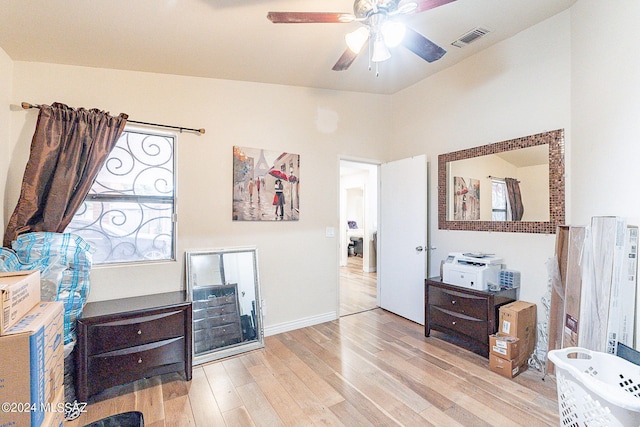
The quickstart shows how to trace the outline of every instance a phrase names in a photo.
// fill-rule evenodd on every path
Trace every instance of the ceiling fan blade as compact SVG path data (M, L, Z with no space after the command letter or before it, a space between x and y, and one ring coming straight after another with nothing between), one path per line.
M415 0L418 4L417 8L415 9L413 13L418 13L438 7L452 2L457 0Z
M347 23L355 20L355 16L351 14L347 13L314 12L313 12L269 12L267 18L274 23Z
M446 52L446 50L432 42L422 35L409 27L407 27L404 39L403 38L402 44L408 49L428 62L433 62L441 58Z
M355 53L348 48L343 52L343 53L331 70L336 71L342 71L347 70L357 57L359 54Z

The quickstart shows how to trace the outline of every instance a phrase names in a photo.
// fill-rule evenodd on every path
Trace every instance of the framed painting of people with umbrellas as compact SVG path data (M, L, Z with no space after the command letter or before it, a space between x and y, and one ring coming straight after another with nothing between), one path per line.
M454 176L454 220L480 220L480 181L477 179Z
M295 221L299 220L300 188L300 158L298 154L254 148L233 146L233 221Z

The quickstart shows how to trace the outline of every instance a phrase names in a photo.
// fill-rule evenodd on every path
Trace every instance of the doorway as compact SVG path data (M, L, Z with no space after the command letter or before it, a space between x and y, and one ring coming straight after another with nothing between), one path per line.
M378 165L369 163L345 160L340 160L340 237L339 312L340 317L373 309L378 307L377 262L378 210Z

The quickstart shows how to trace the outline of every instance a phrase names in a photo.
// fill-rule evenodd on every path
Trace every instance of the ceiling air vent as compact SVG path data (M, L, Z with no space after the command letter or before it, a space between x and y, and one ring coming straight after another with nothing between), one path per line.
M466 33L450 44L460 48L464 47L489 33L490 30L480 27L476 27L476 28Z

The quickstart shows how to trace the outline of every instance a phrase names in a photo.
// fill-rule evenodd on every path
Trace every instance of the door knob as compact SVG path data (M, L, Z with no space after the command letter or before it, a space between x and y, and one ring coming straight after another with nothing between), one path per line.
M423 251L423 247L422 246L418 246L415 248L417 252L421 252Z

